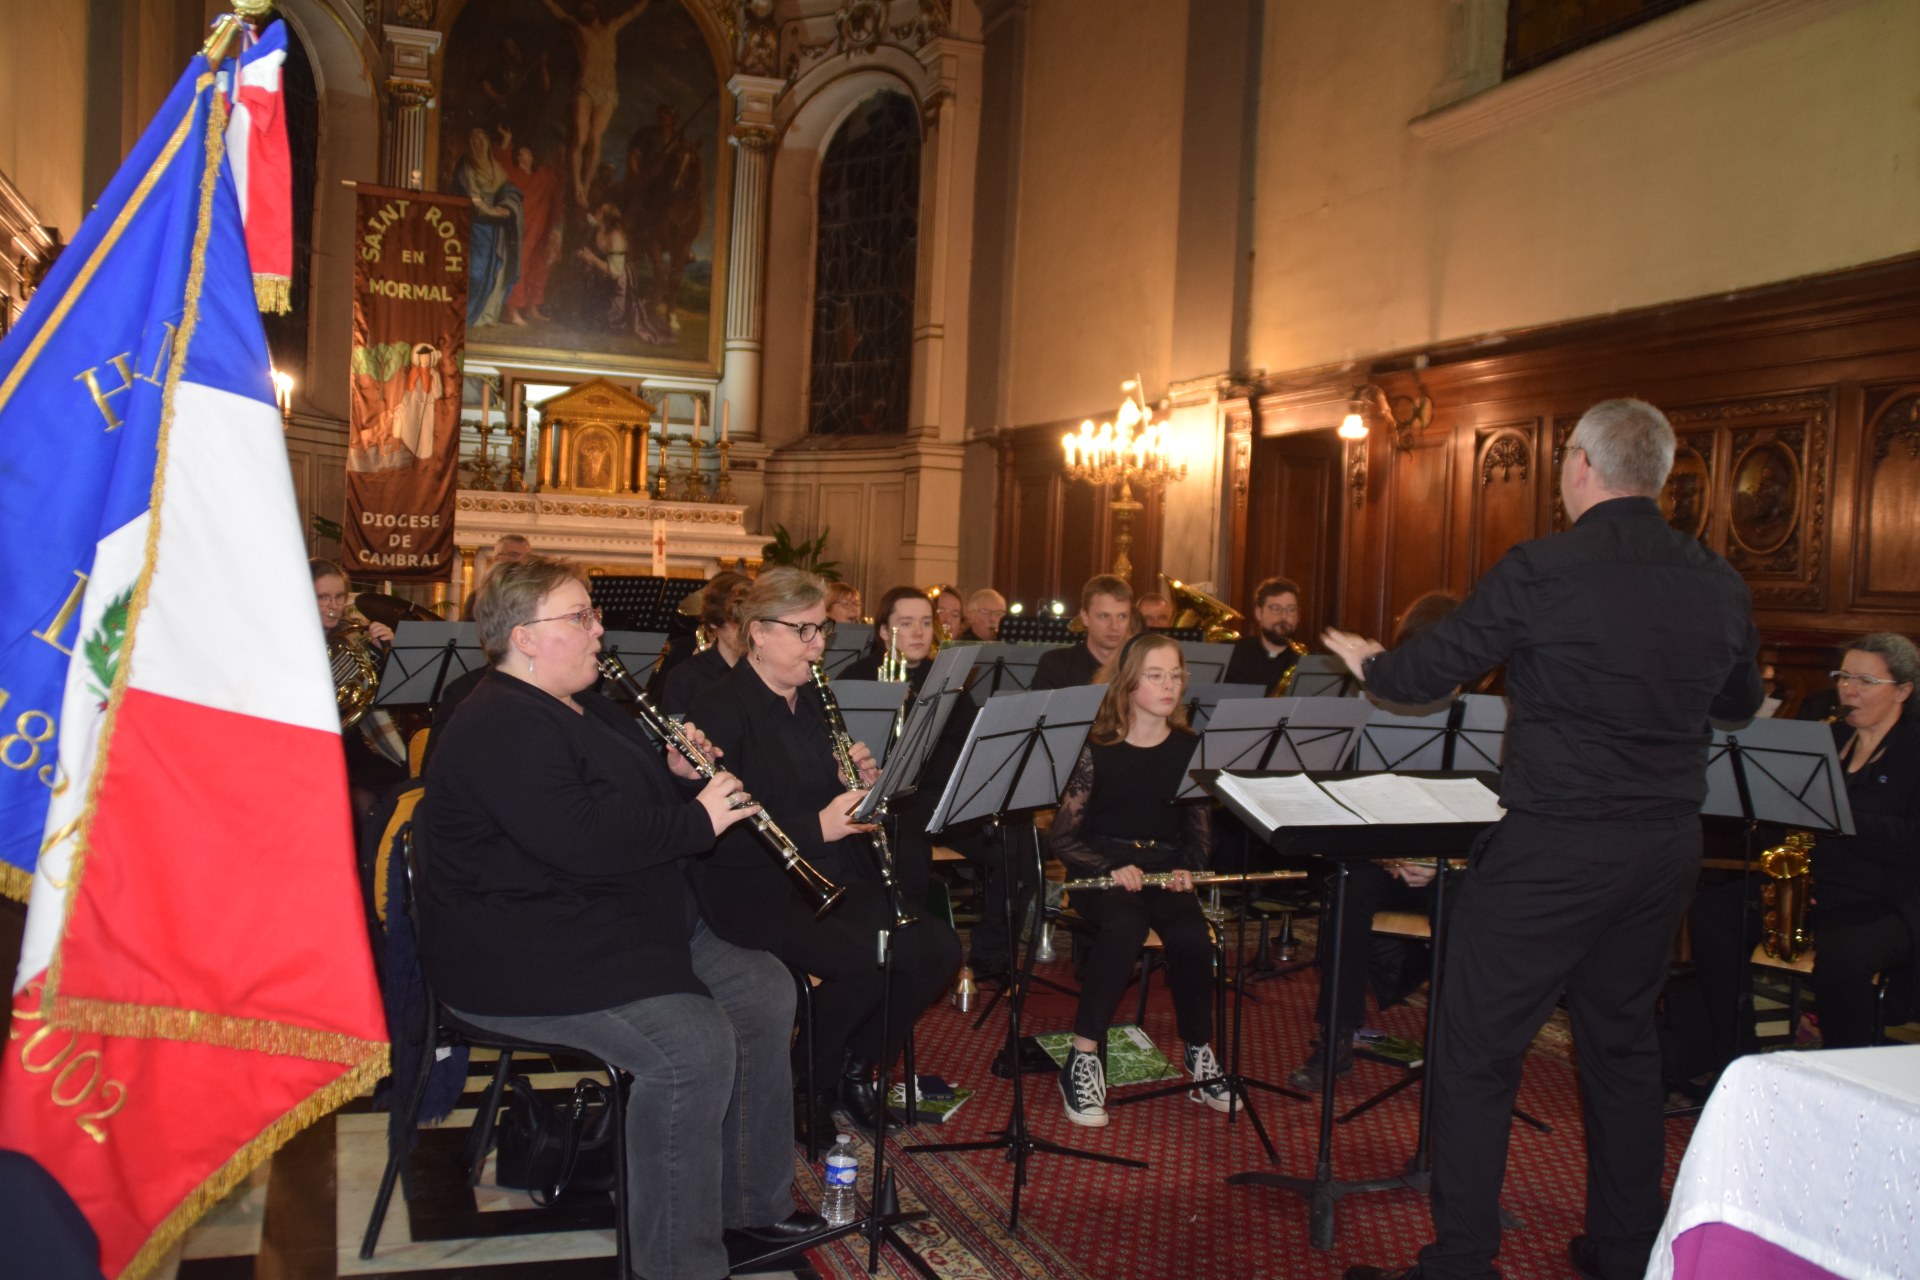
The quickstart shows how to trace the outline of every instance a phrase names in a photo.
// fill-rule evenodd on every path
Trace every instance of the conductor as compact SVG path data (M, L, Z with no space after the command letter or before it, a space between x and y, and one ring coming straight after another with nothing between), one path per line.
M1663 1102L1653 1007L1699 867L1710 717L1740 720L1758 710L1763 696L1748 589L1726 560L1667 524L1656 501L1672 465L1676 437L1662 412L1641 401L1612 399L1588 409L1570 438L1561 477L1569 530L1515 547L1484 577L1457 611L1397 649L1332 629L1323 638L1378 697L1412 704L1434 699L1505 661L1511 710L1502 788L1506 816L1477 841L1453 905L1432 1055L1434 1239L1409 1270L1351 1267L1347 1280L1494 1278L1509 1126L1526 1050L1564 990L1579 1067L1589 1164L1585 1233L1569 1243L1575 1272L1608 1279L1642 1275L1662 1220Z

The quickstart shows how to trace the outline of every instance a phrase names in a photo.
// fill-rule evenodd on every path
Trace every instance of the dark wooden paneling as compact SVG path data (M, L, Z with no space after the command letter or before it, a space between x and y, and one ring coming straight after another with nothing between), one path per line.
M1920 387L1904 386L1892 388L1869 388L1866 400L1868 419L1864 432L1860 470L1861 535L1858 540L1858 578L1853 600L1855 605L1907 612L1920 611L1920 513L1916 513L1916 497L1920 495Z
M1339 562L1344 505L1342 500L1344 464L1340 442L1332 431L1308 431L1257 439L1251 442L1245 536L1234 595L1228 603L1245 613L1251 606L1253 588L1266 577L1283 576L1295 580L1303 591L1300 637L1314 637L1339 615Z
M1451 442L1442 436L1414 443L1413 447L1391 451L1389 470L1386 552L1393 568L1380 635L1392 630L1386 623L1399 616L1413 600L1431 590L1456 587L1449 574L1449 551L1452 543Z
M1537 472L1536 422L1529 421L1480 430L1477 434L1470 499L1472 521L1468 567L1469 575L1477 579L1513 545L1534 536L1538 502L1533 479Z
M1051 424L1006 432L1000 445L1000 510L996 513L997 581L993 585L1013 600L1030 603L1057 598L1076 606L1085 579L1110 570L1117 551L1116 525L1108 503L1117 495L1083 482L1066 480L1062 473L1061 426ZM1162 516L1159 494L1134 494L1145 506L1132 520L1131 579L1136 593L1153 589L1159 572Z

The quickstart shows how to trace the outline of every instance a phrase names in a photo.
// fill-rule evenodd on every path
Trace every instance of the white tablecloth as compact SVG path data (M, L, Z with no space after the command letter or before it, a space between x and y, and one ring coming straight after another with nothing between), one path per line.
M1672 1242L1690 1229L1719 1222L1743 1229L1839 1276L1867 1280L1920 1280L1920 1045L1818 1052L1781 1052L1740 1058L1723 1075L1700 1119L1678 1174L1669 1212L1650 1262L1648 1280L1666 1280L1673 1275Z

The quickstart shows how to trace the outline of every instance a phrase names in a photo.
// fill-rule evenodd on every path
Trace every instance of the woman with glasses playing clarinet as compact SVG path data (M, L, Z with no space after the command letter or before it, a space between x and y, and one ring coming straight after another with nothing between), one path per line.
M1160 934L1188 1074L1195 1083L1188 1097L1225 1113L1234 1105L1212 1047L1211 938L1189 875L1206 867L1211 851L1210 817L1206 804L1174 805L1196 745L1181 702L1188 674L1177 642L1148 632L1129 639L1108 668L1108 687L1049 834L1050 849L1067 865L1071 904L1094 930L1069 1052L1058 1081L1068 1119L1076 1125L1099 1128L1107 1125L1105 1073L1099 1051L1150 928ZM1115 888L1075 889L1072 880L1110 876ZM1144 883L1149 873L1171 873L1164 887Z
M893 934L891 994L881 1038L883 973L876 963L876 937L895 914L870 841L871 829L850 816L863 794L842 784L823 707L811 685L809 665L820 660L831 634L822 581L795 568L765 570L736 608L747 657L696 699L691 716L725 753L728 767L795 842L806 860L848 891L825 916L816 920L812 908L742 830L727 833L692 877L704 913L724 939L773 952L796 973L812 977L814 1095L804 1100L799 1124L816 1135L832 1133L831 1111L837 1101L861 1127L873 1127L883 1106L873 1079L876 1066L899 1056L914 1018L944 992L961 959L958 938L945 922L923 917ZM852 753L866 783L876 776L869 752L857 743ZM795 1080L806 1079L805 1043L795 1046ZM918 902L901 902L908 915L919 911Z

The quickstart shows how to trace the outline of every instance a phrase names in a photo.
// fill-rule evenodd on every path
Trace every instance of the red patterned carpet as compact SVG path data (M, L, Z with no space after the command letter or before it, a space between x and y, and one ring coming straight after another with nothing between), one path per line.
M1425 1197L1405 1190L1357 1196L1342 1202L1334 1251L1322 1254L1307 1246L1307 1206L1290 1192L1226 1186L1226 1174L1268 1167L1252 1127L1175 1096L1115 1110L1109 1128L1089 1131L1067 1123L1050 1076L1030 1075L1028 1116L1035 1135L1082 1148L1145 1159L1152 1167L1136 1171L1044 1154L1031 1158L1018 1239L1006 1231L1012 1172L1000 1152L899 1158L904 1200L934 1209L942 1225L926 1224L924 1252L944 1275L1097 1277L1103 1280L1272 1280L1335 1277L1353 1263L1405 1265L1430 1232ZM1525 1225L1507 1233L1499 1265L1509 1280L1556 1280L1569 1275L1565 1242L1581 1229L1584 1165L1576 1081L1559 1038L1548 1033L1528 1059L1519 1105L1555 1128L1549 1135L1515 1123L1504 1207ZM905 1143L984 1137L1005 1121L1012 1088L988 1070L1006 1032L1000 1012L980 1031L944 1004L919 1023L920 1069L981 1091L948 1125L912 1130ZM1314 979L1310 972L1256 985L1259 1001L1248 1001L1245 1072L1277 1083L1306 1055ZM1335 1132L1334 1172L1347 1179L1387 1176L1400 1171L1414 1143L1419 1093L1409 1090ZM1261 1092L1254 1101L1280 1152L1282 1172L1311 1175L1318 1108ZM1342 1110L1398 1078L1398 1069L1362 1060L1336 1096ZM1071 1000L1043 990L1028 1005L1028 1032L1061 1030L1070 1022ZM1145 1027L1163 1049L1178 1042L1165 990L1156 982ZM865 1247L834 1249L814 1255L827 1274L864 1274ZM1404 1005L1378 1020L1396 1036L1420 1037L1423 1013ZM1669 1121L1668 1186L1692 1129L1691 1120ZM886 1262L881 1274L909 1275ZM1051 976L1069 977L1062 963Z

